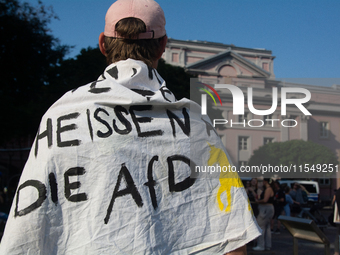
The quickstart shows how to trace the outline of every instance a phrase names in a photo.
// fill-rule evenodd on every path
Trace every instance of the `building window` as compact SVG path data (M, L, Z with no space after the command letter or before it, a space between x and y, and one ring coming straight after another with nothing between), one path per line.
M244 115L239 115L238 120L238 121L243 123L245 121L247 124L249 117L249 113L244 113Z
M263 117L264 125L268 126L272 126L273 125L273 121L271 121L273 119L273 115L271 114L269 115L264 115ZM270 120L270 121L266 121L267 119Z
M264 120L268 119L272 119L273 117L273 115L271 114L267 115L264 115Z
M274 138L270 138L266 137L263 139L263 144L266 145L266 144L274 142Z
M319 180L319 184L322 185L328 185L329 187L330 183L330 179L328 178L320 178Z
M290 126L292 127L296 126L298 122L297 121L298 116L294 115L291 115L290 117L291 121L289 123Z
M248 150L248 143L249 137L239 137L239 150Z
M329 123L327 122L320 122L320 138L328 138L329 132Z
M177 53L172 53L172 62L178 63L179 61L179 54Z
M265 71L269 71L269 63L262 63L262 67Z
M239 167L243 166L247 166L248 162L246 161L239 161Z

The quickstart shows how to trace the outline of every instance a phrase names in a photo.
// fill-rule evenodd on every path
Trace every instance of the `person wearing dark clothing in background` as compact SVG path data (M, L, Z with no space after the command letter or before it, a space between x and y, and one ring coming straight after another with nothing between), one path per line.
M339 243L340 235L340 225L339 221L336 225L337 229L337 236L335 237L334 248L334 255L339 255L340 249ZM338 208L337 213L340 214L339 208L340 204L340 187L336 192L333 198L333 204L335 208L335 202ZM334 213L336 213L335 211Z
M286 203L285 196L285 194L283 190L280 186L280 182L276 181L274 183L274 194L275 192L274 199L274 204L273 202L274 208L274 216L272 220L271 221L271 231L276 234L280 234L280 226L281 224L278 218L281 214ZM275 231L274 230L274 225L276 220L277 222L277 227Z

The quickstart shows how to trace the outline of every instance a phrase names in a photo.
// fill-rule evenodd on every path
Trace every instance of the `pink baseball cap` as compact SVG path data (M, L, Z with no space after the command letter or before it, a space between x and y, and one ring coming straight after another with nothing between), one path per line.
M154 39L163 37L166 33L165 26L165 22L166 24L164 13L159 4L152 0L119 0L111 5L106 14L105 21L105 26L104 35L108 37L112 37L121 38L115 30L115 26L117 22L124 18L132 17L141 19L145 23L146 27L146 33L140 33L137 39Z

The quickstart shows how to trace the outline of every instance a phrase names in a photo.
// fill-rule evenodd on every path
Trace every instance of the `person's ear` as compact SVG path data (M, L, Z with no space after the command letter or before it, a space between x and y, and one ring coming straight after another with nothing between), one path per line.
M159 59L161 58L163 53L165 50L168 39L168 38L166 35L160 39L160 50L158 58Z
M104 44L105 36L103 31L99 36L99 46L101 53L105 56L107 56L105 46L105 42Z

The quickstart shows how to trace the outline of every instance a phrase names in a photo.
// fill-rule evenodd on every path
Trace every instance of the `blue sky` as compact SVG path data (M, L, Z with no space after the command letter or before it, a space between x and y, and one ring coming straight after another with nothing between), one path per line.
M168 37L183 40L198 40L231 44L241 47L258 48L264 48L271 51L275 57L274 64L274 72L277 78L336 78L340 78L340 0L231 0L189 0L158 0L165 13L167 22L166 26ZM81 49L89 46L96 47L98 43L98 37L104 28L104 19L106 11L114 1L110 0L41 0L45 5L53 7L55 13L59 16L59 20L53 20L50 26L53 34L64 44L76 46L68 57L76 56ZM38 0L26 0L34 6ZM340 84L338 79L336 83Z

